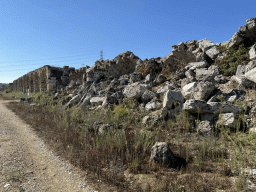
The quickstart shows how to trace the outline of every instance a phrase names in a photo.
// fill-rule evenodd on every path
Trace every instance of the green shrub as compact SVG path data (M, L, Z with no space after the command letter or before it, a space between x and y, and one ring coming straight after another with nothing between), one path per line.
M118 105L117 107L116 105L113 111L115 115L115 116L118 120L123 119L127 114L128 116L129 110L122 105Z
M233 48L233 47L227 50L225 47L219 47L219 50L222 52L226 52L226 56L222 59L224 60L217 60L216 63L220 68L220 70L221 74L226 75L233 75L236 73L237 67L238 65L245 64L249 61L249 47L245 47L244 44L240 44L238 48Z

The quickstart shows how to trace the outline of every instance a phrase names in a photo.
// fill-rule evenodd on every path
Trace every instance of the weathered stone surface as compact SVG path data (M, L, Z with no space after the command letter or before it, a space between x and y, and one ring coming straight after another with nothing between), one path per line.
M84 98L84 99L80 105L78 106L82 108L89 106L87 105L90 105L90 98Z
M90 99L90 103L93 104L102 104L105 98L106 97L91 97Z
M118 79L120 83L120 85L128 85L129 81L129 76L127 75L122 75L122 77L121 75L119 79Z
M237 115L233 113L224 113L219 115L219 120L217 122L218 125L224 125L229 127L233 127L237 125Z
M233 105L228 103L224 104L221 104L221 102L209 102L207 103L211 110L210 109L211 113L215 113L215 114L223 112L221 113L237 113L235 114L239 113L239 106L237 105Z
M137 64L140 60L140 58L136 56L131 52L127 51L120 54L112 60L105 60L107 61L100 60L96 61L94 66L86 70L87 80L88 82L92 82L96 81L101 77L113 77L117 78L125 74L128 74L133 73Z
M246 66L245 73L251 70L256 67L256 60L252 60L254 61L250 61Z
M109 103L112 104L113 104L117 103L118 99L117 97L113 96L106 96L102 104L102 106L104 106Z
M148 86L150 85L144 84L132 83L134 84L129 85L124 88L123 93L126 97L131 98L139 99L143 94L145 91L150 89L152 87Z
M145 78L145 83L149 83L154 81L155 77L154 75L150 74L148 74Z
M192 78L192 80L195 76L195 74L193 70L189 70L185 72L185 76L188 78Z
M185 99L193 99L200 100L207 99L207 98L215 89L215 85L211 82L202 82L196 83L198 82L193 82L186 85L182 88L182 93Z
M243 76L233 76L231 77L231 81L234 81L241 85L245 87L253 87L255 83L255 82L252 81L254 76L256 76L256 73L255 75L253 71L252 73L252 69L251 71L247 72L247 75L245 72L245 77ZM255 79L254 81L256 81Z
M75 96L65 105L68 107L70 107L78 103L80 100L82 96L83 95L79 94Z
M219 73L217 66L215 67L214 67L207 69L206 68L196 69L196 76L195 78L199 81L213 81L216 75L220 74Z
M214 80L216 83L223 84L227 82L228 81L226 77L222 75L216 75L214 78Z
M204 39L197 41L197 44L199 48L200 48L205 52L214 46L214 43L210 41L207 39Z
M144 75L138 72L134 72L131 74L130 75L129 83L132 83L130 84L143 80L144 79Z
M205 135L203 136L210 134L213 130L213 126L212 126L210 121L202 121L198 124L197 131L200 135Z
M159 88L156 93L159 94L165 93L166 92L171 89L170 85L166 85L166 86Z
M193 94L195 89L196 89L198 83L197 82L193 82L188 84L184 86L183 85L182 91L181 91L185 99L189 99L192 95Z
M174 156L174 155L169 147L169 145L165 142L156 142L152 148L151 149L151 154L150 161L151 161L155 163L162 164L166 164L171 166L172 168L175 164L176 160Z
M168 112L167 108L163 107L163 108L158 110L151 113L150 114L151 117L156 121L160 119L165 118L167 116Z
M158 97L158 94L152 91L148 90L146 90L141 97L141 101L143 102L147 102L151 100L156 97Z
M198 114L205 113L212 113L211 105L210 107L206 102L202 100L198 100L190 99L185 102L183 106L183 110L184 110L190 113L200 113Z
M244 41L244 40L240 34L241 33L236 32L233 36L229 41L227 45L227 47L228 49L235 45L237 45L242 42Z
M147 111L152 110L160 109L162 106L162 104L157 101L150 101L152 102L148 102L145 106L145 108Z
M252 128L249 129L249 133L254 134L256 133L256 127Z
M236 76L241 76L245 74L246 66L247 65L238 65L237 68L236 72Z
M254 44L249 51L249 56L250 60L255 59L256 59L256 44Z
M169 90L165 93L163 103L163 107L167 107L165 108L170 109L172 108L172 106L176 103L174 102L183 103L185 99L184 98L181 92L182 91L177 91Z
M162 61L164 66L169 66L171 71L175 72L183 67L185 67L188 63L196 61L196 57L192 52L184 51L173 50L170 54L162 58L161 61L161 63Z
M158 85L166 81L168 79L166 77L162 75L158 75L155 79L154 82L157 86Z
M207 50L206 53L211 59L216 59L216 58L220 52L217 48L218 47L214 46L213 47Z
M199 68L204 68L208 67L209 64L205 61L200 61L202 62L192 62L188 64L186 68L190 70L201 69Z

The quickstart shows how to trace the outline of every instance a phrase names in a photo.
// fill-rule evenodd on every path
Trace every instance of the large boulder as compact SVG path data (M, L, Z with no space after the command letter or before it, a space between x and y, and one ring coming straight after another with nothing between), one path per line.
M196 76L195 78L199 81L213 81L216 75L219 75L219 67L214 65L208 68L209 69L204 68L196 69Z
M183 103L185 99L184 98L181 92L182 91L177 91L169 90L165 93L163 103L163 107L167 107L165 108L170 109L172 108L172 106L176 103L174 102Z
M151 100L156 97L158 97L158 94L152 91L148 90L146 90L141 97L141 101L143 102L147 102Z
M134 83L130 85L129 85L124 88L123 93L126 97L131 98L139 99L143 94L145 91L151 89L151 87L149 85L145 84Z
M152 110L160 109L162 106L162 104L157 101L150 101L152 102L148 102L145 106L145 108L147 111Z
M238 45L242 42L244 41L244 40L240 33L236 32L233 36L229 41L227 45L227 49L228 49L234 46Z
M239 107L238 105L234 105L229 103L213 102L209 102L207 103L211 110L210 109L211 113L219 114L217 113L233 113L238 114L239 112Z
M202 82L196 83L198 82L193 82L184 86L181 91L185 99L189 99L202 100L207 99L212 93L215 89L215 85L211 82Z
M164 66L169 66L171 71L175 71L174 72L184 67L189 63L191 62L195 62L196 61L196 57L192 52L183 50L175 49L170 53L170 54L162 58L161 61L162 62Z
M202 49L203 52L205 52L214 46L214 45L215 44L207 39L203 39L198 41L197 42L198 47Z
M176 160L174 156L174 155L169 147L169 145L165 142L156 142L152 148L151 149L151 154L150 161L154 163L169 165L171 167L173 167L175 164Z
M206 51L206 55L210 57L212 59L216 59L218 55L220 52L216 46L213 46L213 47Z
M190 113L202 114L203 113L212 113L212 109L211 108L206 102L202 100L198 100L190 99L191 100L186 100L186 101L183 106L183 110L184 110Z
M249 52L249 56L250 60L256 59L256 44L254 44L251 48Z

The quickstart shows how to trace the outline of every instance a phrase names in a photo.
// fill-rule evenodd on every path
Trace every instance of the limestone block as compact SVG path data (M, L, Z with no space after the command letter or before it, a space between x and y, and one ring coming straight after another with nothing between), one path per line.
M211 107L204 101L202 100L198 100L190 99L185 102L183 106L183 110L184 110L190 113L200 113L198 114L207 113L212 113Z
M148 102L145 106L145 108L147 111L152 110L160 109L162 106L162 104L157 101L152 101Z
M229 103L221 104L221 102L209 102L207 103L209 107L210 105L211 112L216 114L219 113L235 113L235 114L239 113L239 107L238 105L234 105Z
M256 77L256 68L254 69L253 69L245 73L245 77L243 76L233 76L232 75L231 80L236 82L245 87L251 87L255 86L256 79L253 78Z
M251 48L249 52L249 56L250 60L255 59L256 59L256 44L254 44Z
M183 85L182 91L181 91L185 99L189 99L196 88L198 83L197 82L193 82L188 84L184 86Z
M201 39L203 40L199 40L197 43L199 48L200 48L204 51L202 52L205 52L210 49L210 48L214 46L214 43L210 41L207 39Z
M213 128L213 126L212 126L210 121L202 121L198 124L197 131L200 135L205 135L203 136L210 134L212 132Z
M91 97L90 99L90 103L93 104L102 104L105 98L106 97Z
M167 109L171 109L174 103L177 102L182 103L184 102L184 98L181 92L182 91L178 91L168 90L165 94L164 96L163 107L166 107Z
M175 164L176 160L173 153L169 147L169 145L165 142L156 142L152 148L151 149L151 154L150 161L155 163L162 164L170 165L172 168Z
M254 61L250 61L246 66L245 73L251 70L256 67L256 60L252 60Z
M236 72L236 76L241 76L245 74L246 66L247 65L238 65L237 68Z
M219 115L219 120L217 122L218 125L223 125L227 126L232 127L236 126L237 122L237 115L233 113L224 113Z
M129 85L124 88L123 93L126 97L131 98L139 99L143 94L145 91L150 89L152 88L148 85L146 84L142 84L134 83L130 85Z
M166 77L162 75L158 75L155 79L154 82L157 86L158 85L166 81L168 79Z
M204 68L208 67L208 63L206 61L202 61L200 62L192 62L187 65L187 67L189 70L193 70L197 69Z
M214 81L220 84L223 84L227 82L227 78L225 76L221 75L217 75L214 77Z
M196 76L195 78L199 81L213 81L215 76L219 74L220 73L216 70L214 70L203 68L199 69L196 69Z
M169 89L170 91L171 86L170 88L170 85L166 85L166 86L159 88L156 93L159 94L161 94L167 92Z
M82 96L83 95L79 94L75 96L65 105L70 107L78 103L80 100Z
M220 52L217 48L218 47L214 46L213 47L209 49L206 51L206 55L208 55L211 59L215 59L218 55Z
M243 39L241 35L240 35L237 31L229 41L227 45L227 49L231 48L232 46L240 44L242 41L243 43Z
M148 90L146 90L141 97L141 101L143 102L147 102L151 100L156 97L158 97L158 94L152 91Z

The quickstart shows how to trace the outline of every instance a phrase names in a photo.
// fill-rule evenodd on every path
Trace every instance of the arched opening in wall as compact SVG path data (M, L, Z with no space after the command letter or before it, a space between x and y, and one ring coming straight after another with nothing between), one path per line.
M47 79L46 70L42 70L40 77L40 92L43 92L47 90L47 83L46 85Z
M39 77L38 72L34 72L33 77L34 75L34 92L39 92L40 91L39 82L40 78Z
M33 74L29 74L29 91L30 93L34 92L34 87L33 78Z

